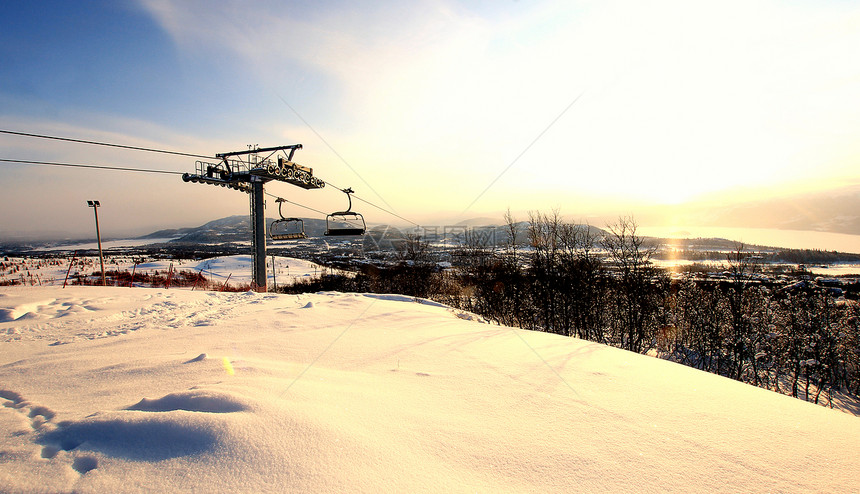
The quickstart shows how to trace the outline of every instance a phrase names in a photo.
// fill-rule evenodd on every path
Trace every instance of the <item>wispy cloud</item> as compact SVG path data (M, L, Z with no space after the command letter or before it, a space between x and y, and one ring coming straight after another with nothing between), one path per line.
M860 75L858 8L841 2L788 3L768 1L691 2L672 0L649 2L623 1L543 2L480 8L471 3L450 1L380 2L360 7L340 2L287 6L279 2L140 0L188 56L224 57L232 70L240 71L289 101L339 153L390 203L424 210L455 197L474 197L576 93L588 89L589 97L574 114L555 125L482 199L487 208L505 209L525 190L554 203L585 194L675 202L706 192L739 185L801 180L815 174L847 174L858 147L851 136L860 131L860 102L853 94ZM254 116L271 127L299 126L283 114L283 105L273 105L269 113Z

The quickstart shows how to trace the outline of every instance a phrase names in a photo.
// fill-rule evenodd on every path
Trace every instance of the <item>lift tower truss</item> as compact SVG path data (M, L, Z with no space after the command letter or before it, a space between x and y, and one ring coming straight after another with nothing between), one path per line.
M250 147L249 150L215 154L222 161L215 163L196 161L194 174L186 173L182 175L182 181L220 186L249 193L251 214L253 265L252 282L255 290L263 292L267 291L266 272L266 242L264 184L273 180L288 183L306 189L320 189L325 186L325 182L314 176L311 168L300 165L292 161L295 151L302 148L301 144L265 148ZM272 159L280 150L284 155ZM261 159L261 154L270 153Z

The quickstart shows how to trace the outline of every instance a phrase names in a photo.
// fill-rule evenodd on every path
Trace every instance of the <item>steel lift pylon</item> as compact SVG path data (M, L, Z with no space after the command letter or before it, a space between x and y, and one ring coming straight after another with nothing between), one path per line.
M196 161L194 174L184 173L181 178L186 182L199 183L224 187L249 193L251 214L253 265L252 282L254 290L260 292L267 292L266 265L266 242L264 184L274 180L285 182L306 189L320 189L325 186L325 182L313 176L313 169L292 162L295 151L302 148L301 144L265 148L251 147L247 150L216 154L221 161L217 163ZM271 158L281 150L286 156L278 156L275 161ZM261 159L259 154L270 153Z

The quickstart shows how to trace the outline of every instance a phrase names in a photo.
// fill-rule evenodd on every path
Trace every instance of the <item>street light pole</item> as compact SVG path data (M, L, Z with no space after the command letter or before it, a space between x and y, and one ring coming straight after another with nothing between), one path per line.
M97 232L97 237L102 278L102 285L106 286L105 272L104 267L104 262L101 243L100 234L98 215L98 209L100 206L99 200L88 200L87 202L88 206L94 208L96 230Z

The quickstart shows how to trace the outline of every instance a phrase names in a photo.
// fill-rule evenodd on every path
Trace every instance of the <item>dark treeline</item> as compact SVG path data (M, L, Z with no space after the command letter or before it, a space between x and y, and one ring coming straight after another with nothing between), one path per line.
M428 261L420 239L410 238L402 247L400 263L387 268L368 266L353 276L331 275L291 287L288 291L325 290L397 293L437 300L500 324L582 338L639 353L646 353L817 403L830 404L834 390L860 397L860 308L856 302L835 298L832 290L807 281L786 285L763 282L759 274L761 257L745 251L740 245L726 257L728 276L718 280L689 277L675 280L649 262L656 250L637 235L633 218L622 218L605 232L585 226L565 223L555 211L551 214L531 213L527 227L508 216L508 243L501 247L484 245L479 237L467 235L463 246L455 254L454 268L442 270ZM525 237L531 249L519 247Z

